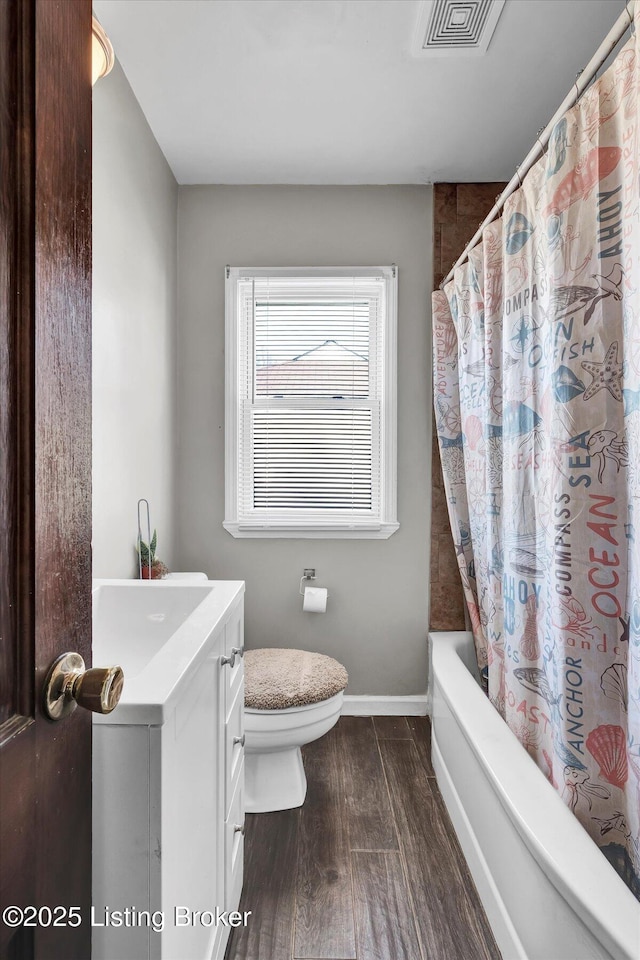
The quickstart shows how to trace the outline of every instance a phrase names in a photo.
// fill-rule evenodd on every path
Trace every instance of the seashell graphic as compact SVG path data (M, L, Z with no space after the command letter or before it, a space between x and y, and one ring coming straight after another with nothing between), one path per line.
M550 250L554 250L562 240L562 235L561 231L562 223L562 214L552 214L547 221L546 231L548 243Z
M478 442L483 436L483 428L481 420L475 415L471 414L465 419L464 426L464 434L467 440L469 446L472 450L476 450Z
M457 351L458 338L453 324L449 324L446 329L442 343L442 358L444 359L454 355Z
M555 126L552 132L549 149L547 157L547 179L557 173L562 166L565 160L568 143L567 136L567 121L564 116Z
M618 700L622 705L626 713L628 709L628 692L627 681L628 671L626 665L622 663L615 663L605 670L601 677L600 686L605 696L611 699Z
M542 420L535 410L523 403L514 403L504 412L503 421L503 435L512 437L517 436L523 436L542 424Z
M628 769L625 733L621 726L613 725L600 725L591 731L586 740L586 747L600 766L599 775L609 783L620 788L624 786L628 778Z
M511 255L520 251L528 241L534 231L534 227L522 213L516 212L510 218L507 225L505 244L506 252Z
M567 367L561 364L552 376L552 386L555 397L558 402L565 403L585 392L585 384Z

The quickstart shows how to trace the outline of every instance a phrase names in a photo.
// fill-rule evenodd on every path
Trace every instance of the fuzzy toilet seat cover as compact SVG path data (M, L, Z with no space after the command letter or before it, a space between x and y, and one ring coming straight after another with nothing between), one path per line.
M294 649L264 648L245 651L245 707L263 710L273 710L312 704L328 699L346 688L349 676L343 665L329 656Z

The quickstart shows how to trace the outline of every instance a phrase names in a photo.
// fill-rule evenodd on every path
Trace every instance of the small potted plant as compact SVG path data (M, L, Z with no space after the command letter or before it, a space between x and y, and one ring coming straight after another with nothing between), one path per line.
M156 557L157 537L157 530L154 529L153 535L149 544L141 540L137 548L139 556L139 566L140 574L142 579L163 579L169 572L168 567L160 560Z

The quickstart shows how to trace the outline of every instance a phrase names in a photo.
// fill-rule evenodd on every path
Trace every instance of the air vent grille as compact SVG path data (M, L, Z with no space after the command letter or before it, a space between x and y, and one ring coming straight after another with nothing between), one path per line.
M451 55L470 54L480 55L486 52L500 16L505 0L423 0L413 44L413 53L417 56Z

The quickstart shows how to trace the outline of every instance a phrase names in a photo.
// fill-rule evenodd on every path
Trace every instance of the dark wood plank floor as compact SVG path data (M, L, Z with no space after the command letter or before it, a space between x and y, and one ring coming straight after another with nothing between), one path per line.
M329 734L302 750L309 787L303 808L271 814L246 815L245 881L240 909L253 911L247 927L233 930L225 960L500 960L500 956L437 787L430 757L430 726L427 718L343 717Z

